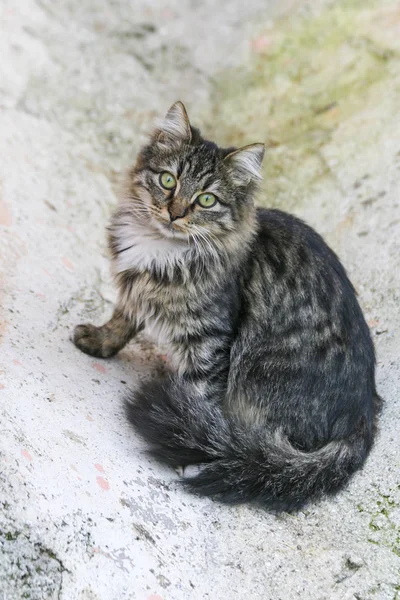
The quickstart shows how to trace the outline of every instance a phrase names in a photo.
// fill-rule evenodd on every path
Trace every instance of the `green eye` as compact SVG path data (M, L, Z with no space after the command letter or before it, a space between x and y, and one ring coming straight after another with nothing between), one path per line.
M170 190L176 187L176 179L171 173L167 172L164 172L160 174L159 181L160 185L164 188L168 190Z
M217 200L216 196L210 193L202 193L196 198L197 202L201 207L206 208L210 208L214 206L217 202Z

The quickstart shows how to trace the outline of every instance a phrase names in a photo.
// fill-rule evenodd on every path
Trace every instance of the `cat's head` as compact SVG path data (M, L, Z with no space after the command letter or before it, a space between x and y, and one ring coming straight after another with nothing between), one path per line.
M190 241L203 238L211 240L221 239L243 229L254 217L253 194L257 181L261 179L260 170L264 154L264 145L256 143L239 149L232 148L224 149L202 138L199 131L191 126L185 107L181 102L177 102L170 109L163 120L155 129L148 144L140 152L135 166L130 173L128 194L132 203L137 205L137 214L165 237Z

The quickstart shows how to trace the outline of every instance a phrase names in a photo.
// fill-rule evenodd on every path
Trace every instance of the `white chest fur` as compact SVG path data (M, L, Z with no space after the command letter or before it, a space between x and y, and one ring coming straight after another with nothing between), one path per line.
M115 262L116 272L118 273L132 269L145 270L149 269L156 264L159 269L163 270L173 266L182 260L183 255L189 247L181 241L163 237L162 234L152 229L139 226L134 223L119 224L114 231L114 236L118 245L118 254Z

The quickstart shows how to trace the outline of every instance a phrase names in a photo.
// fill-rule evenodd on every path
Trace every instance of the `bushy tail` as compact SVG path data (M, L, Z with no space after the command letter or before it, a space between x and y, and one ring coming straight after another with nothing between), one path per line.
M194 493L213 497L228 503L257 502L273 511L291 511L301 508L308 500L335 493L343 487L354 472L361 467L372 444L372 435L364 429L357 432L348 441L333 441L315 452L302 452L293 447L285 437L278 432L269 432L264 428L247 427L226 416L217 404L213 404L193 395L182 381L170 380L145 382L126 404L128 418L139 433L150 445L152 454L164 463L177 466L205 463L199 474L182 481Z

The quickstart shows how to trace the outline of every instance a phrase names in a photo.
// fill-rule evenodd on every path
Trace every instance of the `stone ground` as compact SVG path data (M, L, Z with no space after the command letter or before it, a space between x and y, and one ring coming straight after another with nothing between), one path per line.
M5 600L166 600L209 599L400 600L400 364L400 275L400 4L393 0L286 1L234 0L183 2L42 0L0 1L0 409L1 413L0 534L0 597ZM341 256L355 284L376 342L378 357L378 387L386 401L379 438L365 468L337 498L314 505L296 515L273 516L251 506L230 508L183 493L174 473L150 460L124 419L121 401L124 391L163 360L151 346L138 342L104 363L79 353L67 339L74 325L87 319L100 324L110 313L114 294L108 273L104 229L116 198L121 173L135 154L154 116L161 116L177 98L186 102L193 120L221 142L268 142L264 192L259 201L295 211L318 229Z

